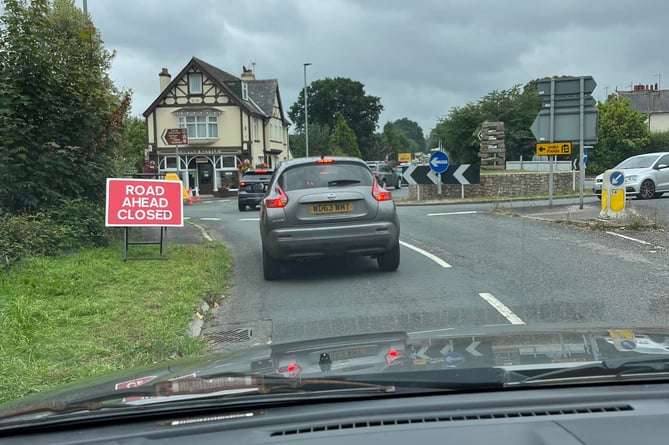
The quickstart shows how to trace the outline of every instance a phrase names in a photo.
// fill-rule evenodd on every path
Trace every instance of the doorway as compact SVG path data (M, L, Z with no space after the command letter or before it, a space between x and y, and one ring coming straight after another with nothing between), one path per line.
M214 182L212 165L207 158L199 158L195 161L197 162L198 184L200 194L213 194L213 182Z

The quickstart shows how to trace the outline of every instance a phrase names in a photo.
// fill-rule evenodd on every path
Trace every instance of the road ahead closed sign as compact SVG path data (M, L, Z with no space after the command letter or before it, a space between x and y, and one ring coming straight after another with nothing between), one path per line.
M106 208L106 226L120 226L124 227L141 226L183 226L183 210L182 187L181 181L150 180L140 179L125 179L107 178Z

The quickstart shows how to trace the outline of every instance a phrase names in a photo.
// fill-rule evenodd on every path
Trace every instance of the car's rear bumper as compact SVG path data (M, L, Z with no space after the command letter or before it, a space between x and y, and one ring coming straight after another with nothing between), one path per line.
M264 238L264 247L273 258L283 260L311 258L342 255L373 255L385 253L399 242L399 226L392 222L366 222L332 226L311 226L303 228L283 228L271 230Z

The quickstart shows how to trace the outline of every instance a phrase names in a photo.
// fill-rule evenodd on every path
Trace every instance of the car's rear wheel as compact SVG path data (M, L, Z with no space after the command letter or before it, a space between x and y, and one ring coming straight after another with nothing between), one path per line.
M280 269L281 265L280 262L271 257L263 247L262 251L262 255L263 275L265 280L270 281L277 280L280 276Z
M377 257L377 262L380 270L389 272L397 270L399 266L400 262L400 247L398 242L390 251Z
M239 211L246 211L247 205L242 202L238 202L238 207Z
M643 181L640 187L638 196L642 199L650 199L655 197L655 185L652 180L648 179Z

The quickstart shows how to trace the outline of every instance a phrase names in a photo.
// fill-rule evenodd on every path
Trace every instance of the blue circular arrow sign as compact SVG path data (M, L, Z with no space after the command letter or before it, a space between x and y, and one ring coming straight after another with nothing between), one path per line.
M429 164L432 171L438 174L445 172L448 168L449 162L447 154L443 152L438 151L433 153L430 157Z
M611 184L614 186L619 186L623 184L625 179L623 173L621 172L612 172L609 179Z

